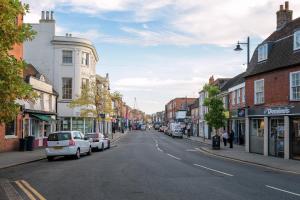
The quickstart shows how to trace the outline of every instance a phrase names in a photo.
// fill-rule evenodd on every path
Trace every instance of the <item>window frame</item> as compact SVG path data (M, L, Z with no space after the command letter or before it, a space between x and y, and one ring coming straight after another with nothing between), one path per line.
M242 98L242 103L245 103L246 98L245 95L246 95L245 91L245 87L242 87L241 90L242 96L241 94Z
M293 80L292 79L293 74L299 74L300 77L300 71L293 71L295 72L290 72L290 78L289 76L290 80L289 79L290 85L289 86L290 92L290 96L289 94L290 98L290 101L300 101L300 96L299 99L294 99L293 96L293 92L292 87L293 89L292 84ZM300 85L298 86L294 86L296 87L300 87Z
M62 64L65 65L73 65L73 61L74 57L73 50L63 49L62 52ZM68 62L63 62L65 61L64 58L64 52L71 52L72 57L71 58L71 62L70 63ZM68 56L67 58L69 58Z
M62 77L62 99L65 100L72 100L73 98L73 78L71 77ZM68 79L71 80L71 88L69 88L71 91L71 98L64 98L67 97L63 94L66 94L64 92L66 88L64 88L64 79Z
M262 62L267 60L268 58L268 52L269 46L268 48L268 43L263 43L265 44L261 44L258 48L258 52L257 57L258 62ZM263 53L262 57L261 55L260 52L261 53Z
M264 104L265 100L265 90L264 79L257 79L259 80L255 80L254 83L254 103L255 105ZM263 91L259 93L262 93L263 95L262 102L257 102L257 92L258 94L257 89L257 84L258 82L262 82L263 84Z
M81 65L88 67L90 64L90 54L88 52L82 51L81 56Z
M299 38L300 40L300 30L297 31L295 31L294 33L294 37L293 41L294 39L293 45L294 43L293 48L293 50L296 51L296 50L300 50L300 43L298 47L296 46L297 40L296 42L296 38Z
M236 103L238 106L241 102L241 93L240 89L237 89L236 92Z
M231 101L231 105L236 105L236 98L237 94L236 96L236 90L234 90L233 92L232 90Z
M6 139L13 138L17 138L17 119L15 119L12 121L14 124L14 129L13 133L15 133L11 135L7 135L7 125L6 124L8 123L5 123L5 126L4 135Z

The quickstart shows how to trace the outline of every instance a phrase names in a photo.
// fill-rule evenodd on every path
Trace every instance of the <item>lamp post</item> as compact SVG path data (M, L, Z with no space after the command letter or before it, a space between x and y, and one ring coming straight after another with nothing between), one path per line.
M249 66L250 60L250 37L247 37L247 42L239 42L238 40L238 42L235 49L233 50L236 51L242 51L243 49L242 50L241 45L247 45L247 67Z

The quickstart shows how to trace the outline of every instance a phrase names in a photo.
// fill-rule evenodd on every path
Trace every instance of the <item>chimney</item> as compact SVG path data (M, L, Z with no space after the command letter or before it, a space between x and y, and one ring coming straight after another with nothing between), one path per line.
M50 14L50 20L54 20L53 13L54 15L54 11L51 11Z
M46 19L48 22L49 18L49 11L46 11Z
M45 11L42 11L41 14L41 20L45 20Z
M214 76L211 76L209 79L209 84L213 84L214 82Z
M280 5L280 9L281 10L277 11L277 30L278 30L284 27L288 22L292 21L293 11L291 10L289 10L289 3L287 0L285 3L285 7L282 6L284 5Z

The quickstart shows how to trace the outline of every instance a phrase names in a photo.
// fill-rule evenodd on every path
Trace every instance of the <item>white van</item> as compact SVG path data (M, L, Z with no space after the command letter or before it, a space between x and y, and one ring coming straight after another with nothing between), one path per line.
M178 137L183 138L183 134L182 130L181 125L180 123L171 123L170 126L170 134L174 139L174 137Z

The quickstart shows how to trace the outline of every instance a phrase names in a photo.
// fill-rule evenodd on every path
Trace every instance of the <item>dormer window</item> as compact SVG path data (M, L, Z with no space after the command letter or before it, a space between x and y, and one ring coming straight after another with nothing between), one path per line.
M268 56L268 44L266 43L267 44L263 44L258 47L258 62L261 62L267 60Z
M300 50L300 31L298 31L294 33L294 50Z

